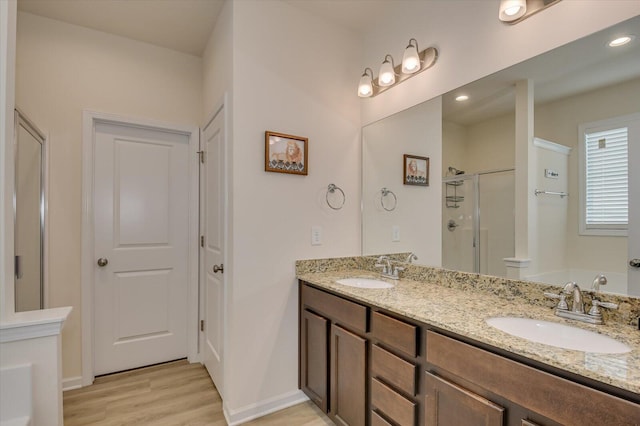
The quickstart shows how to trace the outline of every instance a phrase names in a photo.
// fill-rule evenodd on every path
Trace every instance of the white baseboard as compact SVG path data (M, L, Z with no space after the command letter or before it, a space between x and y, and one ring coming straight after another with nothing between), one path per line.
M81 375L76 377L66 378L62 380L62 388L63 392L66 391L80 388L83 386L82 383L82 379Z
M296 390L288 393L253 404L248 405L236 410L229 409L227 405L223 403L223 410L225 418L229 426L236 426L269 414L298 404L307 401L308 397L300 390Z

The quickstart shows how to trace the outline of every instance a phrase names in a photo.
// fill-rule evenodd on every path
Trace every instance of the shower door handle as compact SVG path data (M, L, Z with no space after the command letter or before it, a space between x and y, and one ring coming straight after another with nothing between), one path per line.
M16 255L15 258L15 273L16 279L20 279L23 277L22 258L23 256Z

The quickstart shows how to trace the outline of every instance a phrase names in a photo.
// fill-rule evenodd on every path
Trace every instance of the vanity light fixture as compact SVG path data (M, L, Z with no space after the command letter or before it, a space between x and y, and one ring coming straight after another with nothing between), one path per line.
M378 82L380 86L385 87L395 84L396 79L395 74L393 58L390 54L387 54L380 68Z
M465 95L460 95L455 98L456 101L461 102L465 101L469 99L469 96Z
M358 90L358 96L363 97L367 97L372 96L373 92L373 73L370 68L366 68L360 79Z
M499 11L499 19L504 22L509 22L514 21L521 17L526 13L527 9L526 0L501 0Z
M438 58L438 50L432 47L419 51L417 39L411 38L403 56L402 64L395 66L393 58L390 54L386 54L384 60L380 68L378 78L374 78L371 68L365 68L358 85L358 97L373 97L396 85L433 66Z
M420 70L421 63L418 51L418 44L416 39L412 38L409 40L409 44L406 48L403 56L402 65L402 72L405 74L412 74Z
M547 8L562 0L501 0L499 8L499 19L503 22L509 24L515 24Z
M634 36L626 35L625 36L621 36L616 38L608 43L608 46L613 47L617 47L622 46L627 44L633 40Z

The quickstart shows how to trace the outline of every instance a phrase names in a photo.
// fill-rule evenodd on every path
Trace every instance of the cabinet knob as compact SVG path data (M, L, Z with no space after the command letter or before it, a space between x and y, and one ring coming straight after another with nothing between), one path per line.
M632 267L636 268L640 268L640 259L635 258L637 259L632 259L629 261L629 265Z

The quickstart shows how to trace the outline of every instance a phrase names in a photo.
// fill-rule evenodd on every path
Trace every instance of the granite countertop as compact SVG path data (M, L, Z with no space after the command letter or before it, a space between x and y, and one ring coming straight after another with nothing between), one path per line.
M381 279L379 274L363 269L349 269L313 271L308 268L298 268L297 277L314 285L348 297L389 311L513 353L566 371L584 376L635 393L640 393L640 331L633 325L613 322L603 325L592 325L555 316L552 307L522 302L519 298L510 299L489 292L449 287L426 280L403 279L396 281L388 280L396 285L389 289L363 289L337 284L335 280L351 277L365 277ZM534 342L510 335L486 324L485 319L499 316L527 317L565 324L604 334L628 345L633 350L624 354L603 354L564 349Z

